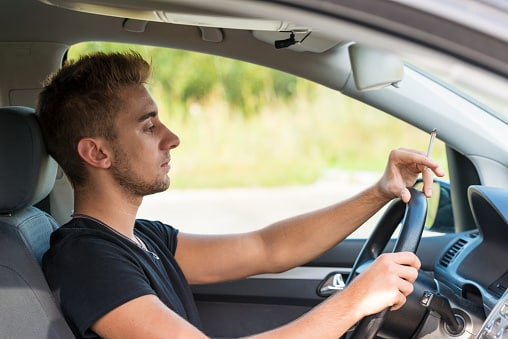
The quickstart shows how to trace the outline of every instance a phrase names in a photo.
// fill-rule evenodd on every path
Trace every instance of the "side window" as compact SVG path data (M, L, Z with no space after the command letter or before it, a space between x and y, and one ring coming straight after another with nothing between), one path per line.
M146 197L137 217L161 220L186 232L201 233L234 233L255 230L283 218L313 210L348 198L376 182L382 174L391 149L402 147L427 150L428 134L387 114L318 84L280 72L244 62L190 52L158 48L95 42L73 46L68 53L70 59L93 51L136 50L152 61L154 77L148 88L158 105L161 118L168 127L180 137L181 145L172 151L171 186L166 192ZM445 144L436 139L432 156L446 168ZM380 211L351 237L367 237L383 211Z
M451 199L450 186L448 183L440 180L436 180L433 185L433 196L428 201L428 212L425 229L429 231L441 233L450 233L454 232L454 222ZM420 190L424 185L421 181L414 186Z

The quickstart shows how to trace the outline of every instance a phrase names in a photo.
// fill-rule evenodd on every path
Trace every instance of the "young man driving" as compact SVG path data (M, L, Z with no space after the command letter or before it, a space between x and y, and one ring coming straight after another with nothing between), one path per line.
M429 197L433 173L441 177L444 173L438 164L420 152L404 149L391 151L385 173L376 184L346 201L312 212L277 222L258 231L236 235L210 236L186 234L158 221L137 220L136 215L144 196L166 190L170 184L169 178L171 150L179 145L180 139L160 121L157 106L144 85L150 80L151 66L135 52L106 54L100 53L89 55L67 65L50 77L40 94L37 110L49 153L55 158L70 179L74 189L74 217L52 234L51 247L44 257L43 268L51 288L60 300L63 312L78 337L132 338L205 338L189 285L228 281L262 273L281 272L310 261L338 244L390 200L400 196L406 203L411 198L407 187L413 186L419 174L423 172L424 192ZM405 303L406 296L412 292L421 262L413 253L383 254L340 293L334 295L304 315L288 324L252 337L281 338L338 338L363 317L387 308L398 309Z

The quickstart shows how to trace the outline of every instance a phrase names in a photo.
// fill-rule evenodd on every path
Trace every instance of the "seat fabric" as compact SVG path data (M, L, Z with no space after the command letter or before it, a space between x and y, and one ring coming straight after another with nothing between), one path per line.
M56 179L57 164L46 152L43 139L37 119L33 109L15 106L0 108L0 156L2 160L0 164L0 222L4 222L18 230L29 249L31 250L40 265L42 257L49 247L49 236L57 227L57 223L52 217L32 206L45 198L51 190Z
M58 226L54 219L47 213L33 206L49 194L54 183L57 169L57 164L46 152L42 136L34 110L29 107L0 107L0 183L0 336L7 338L74 338L74 337L56 303L45 279L40 266L43 255L49 247L50 235Z

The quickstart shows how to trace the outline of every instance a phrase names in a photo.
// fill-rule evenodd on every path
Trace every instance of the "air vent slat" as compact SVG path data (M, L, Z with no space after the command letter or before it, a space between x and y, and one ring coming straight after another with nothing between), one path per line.
M459 239L453 244L443 256L440 261L441 266L445 267L446 268L453 260L462 249L467 242L467 240L461 239Z

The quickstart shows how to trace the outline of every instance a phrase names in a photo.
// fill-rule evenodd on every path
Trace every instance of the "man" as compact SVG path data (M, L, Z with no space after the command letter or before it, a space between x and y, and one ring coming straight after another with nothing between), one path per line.
M162 223L136 219L136 214L144 196L169 188L170 150L178 146L181 141L159 119L156 105L144 85L150 77L150 66L135 52L121 54L94 54L67 65L49 79L40 95L37 109L49 152L61 165L74 186L75 202L73 219L52 234L51 247L44 257L43 267L50 286L61 301L62 309L78 337L95 336L114 338L203 338L199 319L188 284L222 282L261 273L280 272L307 262L320 255L340 242L395 196L409 202L410 194L408 190L423 170L424 192L429 197L433 172L442 177L443 172L436 163L419 152L403 149L392 151L383 177L374 185L347 201L313 212L278 222L258 231L239 235L217 236L200 236L181 233ZM390 307L395 310L404 304L406 296L411 293L420 263L413 253L396 253L381 256L342 292L331 297L300 318L284 326L258 335L267 338L337 338L363 317Z

